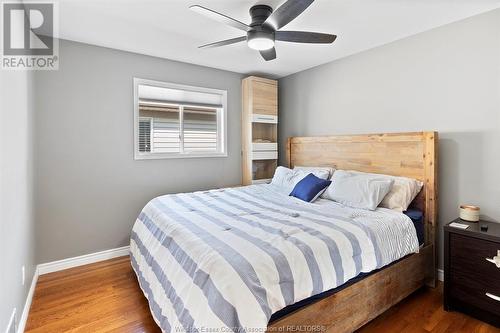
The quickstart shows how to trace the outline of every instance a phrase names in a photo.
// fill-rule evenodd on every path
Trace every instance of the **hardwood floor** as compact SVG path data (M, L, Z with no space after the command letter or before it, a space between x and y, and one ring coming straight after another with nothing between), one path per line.
M415 333L420 332L424 333L428 332L437 333L487 333L500 332L500 329L494 327L464 314L457 312L446 312L443 308L443 297L442 282L440 282L438 287L434 289L429 289L425 288L416 292L401 302L394 306L359 330L358 333L404 332Z
M147 302L139 287L128 257L119 258L48 274L40 276L36 288L25 332L33 333L38 332L48 332L52 333L65 332L161 332L151 316Z
M138 285L127 256L115 259L40 276L36 289L25 332L31 333L42 332L58 333L63 332L90 332L94 333L111 332L141 332L148 333L160 331L151 316L147 302ZM500 333L500 329L496 328L460 313L444 311L442 305L442 284L439 288L420 290L392 308L359 330L360 333L399 332L429 332Z

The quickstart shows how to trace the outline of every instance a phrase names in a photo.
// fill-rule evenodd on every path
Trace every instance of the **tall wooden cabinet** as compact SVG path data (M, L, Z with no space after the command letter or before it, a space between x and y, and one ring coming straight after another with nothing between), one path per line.
M278 118L278 86L277 81L253 76L245 78L242 82L242 96L243 102L242 125L242 184L246 185L269 182L271 179L277 166L278 152L277 136Z

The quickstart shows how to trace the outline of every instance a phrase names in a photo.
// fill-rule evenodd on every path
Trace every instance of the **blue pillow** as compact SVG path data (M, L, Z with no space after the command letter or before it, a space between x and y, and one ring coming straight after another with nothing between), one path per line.
M296 184L290 195L297 198L307 202L311 202L315 200L322 192L325 189L331 184L331 180L325 180L317 177L311 173L310 173L300 181Z

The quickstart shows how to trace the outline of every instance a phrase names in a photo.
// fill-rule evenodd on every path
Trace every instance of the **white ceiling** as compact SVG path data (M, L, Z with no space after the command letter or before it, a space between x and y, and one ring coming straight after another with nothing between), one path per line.
M246 23L250 20L248 9L256 3L264 3L276 8L285 1L280 0L59 0L60 24L59 34L61 38L175 60L248 74L265 74L275 77L281 77L365 50L500 7L500 0L317 0L295 20L281 30L305 30L338 34L337 40L332 45L313 45L276 42L277 59L266 63L256 51L249 49L245 43L211 49L199 50L197 46L207 43L240 36L242 32L204 17L188 9L191 4L199 4L223 13Z

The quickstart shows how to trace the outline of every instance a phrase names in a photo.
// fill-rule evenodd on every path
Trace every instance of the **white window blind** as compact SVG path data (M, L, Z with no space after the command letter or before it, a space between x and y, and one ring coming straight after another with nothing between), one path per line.
M151 152L151 123L152 119L150 118L140 118L139 121L139 151L143 153L150 152Z
M135 158L156 158L153 156L161 156L158 158L181 157L225 156L225 127L224 121L226 98L226 93L209 89L209 91L198 91L206 88L188 87L184 89L177 89L170 87L154 86L150 85L137 85L136 100L139 120L138 137L138 153Z
M223 96L219 93L201 92L200 88L192 87L187 87L183 89L179 89L147 85L139 85L139 98L143 100L148 100L152 103L156 102L161 103L165 103L178 104L219 107L222 107L223 102L222 100Z

